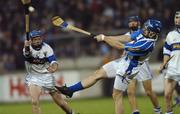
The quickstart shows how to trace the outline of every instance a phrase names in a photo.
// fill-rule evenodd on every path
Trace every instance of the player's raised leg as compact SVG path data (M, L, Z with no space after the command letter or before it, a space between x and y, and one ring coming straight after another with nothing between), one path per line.
M41 114L41 112L39 104L39 99L41 92L41 88L38 86L32 84L28 86L29 93L31 97L32 109L34 114Z
M66 113L67 114L73 114L73 112L71 108L67 105L66 101L62 98L61 94L59 94L56 90L55 92L51 92L50 94L56 104L63 109Z
M72 97L72 96L74 92L78 91L91 87L93 85L99 80L107 77L106 74L105 70L102 68L100 68L100 69L96 71L91 75L87 78L69 87L64 86L62 87L57 87L56 85L56 88L64 94L70 97Z
M136 95L135 97L136 93L136 90L137 80L133 79L135 80L130 81L130 83L129 83L127 92L128 96L129 103L133 112L132 114L139 114L139 111L137 107Z
M100 68L100 69L96 71L90 76L82 81L81 81L83 88L88 88L95 84L97 81L103 78L106 78L107 77L106 74L105 70L102 68Z
M115 66L118 66L118 61L119 63L120 59L117 59L117 60L110 62L101 67L100 69L95 71L93 74L81 81L69 87L64 86L62 87L57 87L56 85L56 88L64 94L70 97L72 97L72 96L74 92L82 90L88 88L92 86L99 80L105 78L112 78L116 76L116 70L117 70Z
M146 94L150 99L154 107L154 110L155 114L162 114L161 108L158 101L156 94L152 91L152 86L151 79L143 81L143 86L145 90Z

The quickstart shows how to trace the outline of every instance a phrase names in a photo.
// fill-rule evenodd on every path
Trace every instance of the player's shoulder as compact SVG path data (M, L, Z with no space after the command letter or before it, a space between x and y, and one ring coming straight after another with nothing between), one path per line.
M136 34L137 35L142 34L142 30L141 29L137 29L139 30L133 32L132 34Z
M169 32L166 37L166 41L171 42L175 41L173 40L176 39L177 35L178 35L176 30L173 30Z
M172 31L168 31L170 32L166 35L169 36L173 35L173 36L177 34L177 31L175 30L170 30Z
M131 38L137 40L143 37L142 32L142 30L141 29L137 29L139 30L135 31L131 34Z
M42 46L45 47L50 47L50 45L44 42L43 42Z
M45 49L52 49L50 45L44 42L43 41L42 47Z

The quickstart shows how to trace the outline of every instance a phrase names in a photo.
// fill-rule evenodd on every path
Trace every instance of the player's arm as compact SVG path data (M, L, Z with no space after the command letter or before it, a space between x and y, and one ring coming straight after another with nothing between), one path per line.
M161 73L164 69L166 69L168 63L170 59L171 59L169 55L164 55L163 58L163 63L161 64L159 72Z
M30 53L29 46L31 45L31 41L29 41L25 40L24 42L24 46L23 53L24 57L29 58L31 55L31 51Z
M153 48L153 46L154 42L145 40L140 40L138 41L137 41L133 43L130 42L125 44L125 50L130 51L138 52L141 51L145 51L149 49Z
M163 49L163 62L160 67L160 71L161 73L163 69L164 70L167 66L168 63L172 57L171 58L171 53L172 47L171 47L169 39L170 39L169 36L170 35L168 35L165 43Z
M51 73L53 73L58 70L58 66L59 66L56 60L56 58L52 49L49 45L47 51L47 59L50 64L48 68L46 69Z
M104 41L111 46L116 48L119 49L124 49L125 45L123 43L129 42L132 41L130 37L127 35L113 36L106 36L102 34L99 34L101 35L97 35L95 38L98 40L96 41Z
M47 69L50 73L53 73L58 70L58 64L59 63L55 62L51 64L50 65Z
M167 64L168 60L169 62L170 56L168 55L164 55L163 58L163 64L162 62L163 65Z
M104 41L109 42L110 42L111 39L113 39L113 41L117 42L126 43L132 41L131 37L128 35L120 35L118 36L104 36L104 39L107 39Z

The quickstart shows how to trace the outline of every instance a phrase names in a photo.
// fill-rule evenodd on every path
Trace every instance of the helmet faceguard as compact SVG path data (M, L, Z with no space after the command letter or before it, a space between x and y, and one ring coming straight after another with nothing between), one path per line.
M33 49L34 49L38 51L42 48L42 44L43 44L41 36L42 36L42 34L40 30L34 30L30 32L31 45Z

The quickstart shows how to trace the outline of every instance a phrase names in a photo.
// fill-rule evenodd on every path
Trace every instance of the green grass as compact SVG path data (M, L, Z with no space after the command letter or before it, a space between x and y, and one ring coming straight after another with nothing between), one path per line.
M113 102L111 98L99 98L95 99L90 99L72 100L68 101L68 102L73 109L81 114L115 114L114 111L114 106ZM32 114L31 108L31 104L29 103L20 103L18 104L0 104L0 114ZM141 114L154 114L153 110L152 110L153 108L150 101L147 97L138 97L138 101L139 109L141 112ZM62 110L57 107L53 102L41 102L41 106L42 114L65 114ZM125 114L131 114L131 111L126 96L124 100ZM163 97L159 97L159 99L160 103L164 111L164 104ZM175 114L180 114L180 107L177 107L175 110Z

